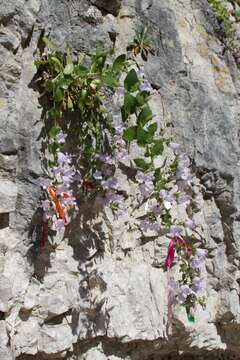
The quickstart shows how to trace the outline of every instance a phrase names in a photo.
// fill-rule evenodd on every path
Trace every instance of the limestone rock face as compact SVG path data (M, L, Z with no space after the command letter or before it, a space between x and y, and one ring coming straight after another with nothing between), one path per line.
M206 0L124 0L120 1L88 0L0 0L0 275L0 360L25 359L114 360L202 359L240 359L240 313L239 296L240 274L240 161L239 142L240 74L234 58L218 37L218 24ZM41 252L36 234L38 223L37 207L40 194L39 179L42 173L40 155L41 109L33 81L36 70L34 60L40 36L45 30L62 50L67 42L75 52L91 51L101 39L107 47L115 44L118 51L123 51L140 25L147 25L156 47L156 56L150 56L145 66L146 74L154 89L152 105L163 125L170 124L176 140L182 144L193 160L195 174L194 185L196 212L194 219L205 239L205 245L209 255L206 264L207 290L206 310L197 309L195 324L188 323L184 309L178 308L174 311L173 336L167 336L167 290L166 275L162 267L167 251L168 240L164 237L151 239L151 234L144 237L138 231L131 228L132 217L128 214L121 220L115 221L108 211L95 215L93 205L84 205L69 234L55 249L48 245ZM129 194L129 207L134 206L135 185L120 171L119 180Z

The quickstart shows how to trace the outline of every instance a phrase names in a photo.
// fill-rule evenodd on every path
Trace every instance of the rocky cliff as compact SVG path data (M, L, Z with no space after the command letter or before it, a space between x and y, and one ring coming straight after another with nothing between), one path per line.
M206 0L17 0L0 0L0 229L0 360L20 359L118 360L199 359L240 359L240 312L239 297L240 275L240 219L239 144L240 74L232 53L225 46L217 20ZM39 93L33 84L36 71L34 63L40 37L44 34L49 35L61 49L68 43L75 52L87 52L96 47L99 41L123 51L140 25L147 25L156 47L156 56L150 56L145 66L147 76L154 90L152 105L163 123L168 125L178 142L182 144L193 160L196 211L195 220L204 239L208 256L206 264L207 288L206 310L199 309L194 324L188 323L184 311L177 307L174 313L173 335L169 337L166 330L167 314L166 275L162 268L168 244L161 238L143 238L139 232L131 230L131 216L115 222L109 212L97 213L91 205L85 204L64 239L54 249L50 244L40 250L36 232L38 221L37 209L40 192L39 181L42 172L39 154L41 143L40 135L42 126ZM135 191L123 172L118 175L127 192Z

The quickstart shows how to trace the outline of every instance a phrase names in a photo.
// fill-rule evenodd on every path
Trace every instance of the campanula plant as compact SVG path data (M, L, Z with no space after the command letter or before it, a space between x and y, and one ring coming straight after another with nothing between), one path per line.
M146 212L136 219L136 223L143 236L150 231L156 237L164 234L169 237L169 246L165 264L169 276L168 280L171 304L178 304L186 308L189 319L193 319L193 311L197 303L204 305L204 280L202 273L205 257L205 252L194 239L195 223L192 217L191 202L191 189L193 177L190 168L190 159L179 144L173 142L167 135L152 111L149 103L152 93L152 88L145 75L144 70L134 59L128 58L125 53L116 57L113 50L104 50L101 46L92 54L73 59L68 49L65 53L59 51L48 38L42 38L46 47L44 52L36 62L39 77L38 84L42 92L45 110L44 127L43 166L45 175L40 182L45 195L41 203L43 211L43 221L46 226L57 232L64 231L71 221L73 213L77 211L82 202L97 195L102 198L102 205L110 207L116 219L127 213L126 202L127 194L122 190L116 172L120 163L126 161L133 171L135 184L138 190L138 207L144 206ZM144 32L139 40L138 50L134 51L135 56L139 53L147 59L148 51L152 51ZM189 217L183 221L172 214L172 207L182 205ZM139 147L140 157L130 158L131 146ZM171 267L178 265L177 277L172 276ZM74 146L68 146L74 138ZM159 158L165 159L159 164Z

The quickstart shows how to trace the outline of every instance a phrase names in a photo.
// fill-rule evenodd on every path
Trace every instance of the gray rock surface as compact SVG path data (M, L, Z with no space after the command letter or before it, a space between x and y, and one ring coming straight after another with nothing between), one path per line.
M239 304L240 264L239 106L240 81L238 68L232 55L218 37L218 24L206 0L126 0L120 1L54 0L0 0L0 250L0 360L56 359L83 360L240 359L240 308ZM146 68L147 75L154 88L153 105L163 124L169 124L175 137L191 155L196 176L194 189L196 204L195 220L205 241L209 254L206 265L207 287L207 310L197 309L196 324L187 323L184 310L175 309L173 336L169 338L166 331L167 311L166 276L161 267L167 252L167 238L149 240L147 233L143 241L129 214L121 221L114 221L110 212L95 215L92 205L82 210L67 237L53 250L49 244L41 253L36 239L37 207L40 192L38 180L42 170L39 157L41 122L41 108L32 81L36 71L33 64L39 38L44 30L62 49L67 42L76 51L88 51L95 47L100 39L109 47L115 42L118 51L124 50L139 25L147 25L156 46L156 57L150 56ZM129 204L134 205L134 194L137 190L124 174L119 173L120 181L130 195Z

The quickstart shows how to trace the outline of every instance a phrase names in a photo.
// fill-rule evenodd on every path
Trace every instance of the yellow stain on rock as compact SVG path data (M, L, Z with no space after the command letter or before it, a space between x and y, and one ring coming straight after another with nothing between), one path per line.
M0 109L3 109L6 105L7 104L5 99L4 98L0 98Z
M197 48L200 55L204 58L208 58L209 53L208 46L204 43L199 43L198 45L197 43Z
M195 28L196 30L204 40L208 41L209 39L209 35L205 29L201 24L197 24Z
M219 59L216 55L212 55L211 57L211 61L213 68L215 83L218 89L222 92L228 94L232 94L236 91L233 83L231 75L229 69L224 62Z

